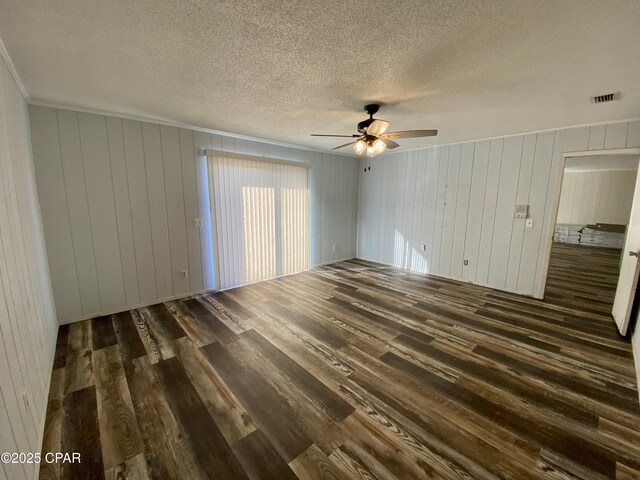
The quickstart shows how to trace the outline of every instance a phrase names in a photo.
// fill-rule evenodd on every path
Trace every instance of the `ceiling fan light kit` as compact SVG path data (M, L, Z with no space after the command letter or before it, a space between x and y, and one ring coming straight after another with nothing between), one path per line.
M348 146L352 146L356 154L361 155L366 152L367 157L373 157L384 152L387 148L392 149L399 147L401 145L390 139L407 138L413 138L433 136L437 135L437 130L415 130L385 133L391 122L373 118L380 108L379 104L369 104L364 107L365 112L369 115L369 118L357 124L357 129L360 134L343 135L312 134L312 136L337 137L341 137L356 138L351 142L347 143L331 149L336 150Z

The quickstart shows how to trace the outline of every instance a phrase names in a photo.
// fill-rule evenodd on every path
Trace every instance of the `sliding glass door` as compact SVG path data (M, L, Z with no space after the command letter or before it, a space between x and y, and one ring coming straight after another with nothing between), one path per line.
M213 156L208 158L214 249L215 254L216 288L223 289L276 277L309 269L310 210L309 201L308 171L307 167L241 158Z

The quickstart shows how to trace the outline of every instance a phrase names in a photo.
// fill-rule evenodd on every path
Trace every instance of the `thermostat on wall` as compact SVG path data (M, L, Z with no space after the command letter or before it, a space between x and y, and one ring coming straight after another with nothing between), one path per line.
M528 214L528 205L517 205L515 206L515 210L514 217L517 218L527 218Z

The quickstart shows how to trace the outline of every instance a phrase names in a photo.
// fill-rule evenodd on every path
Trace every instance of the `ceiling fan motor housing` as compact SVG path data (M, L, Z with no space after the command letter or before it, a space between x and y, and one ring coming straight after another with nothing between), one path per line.
M381 105L375 104L369 104L365 105L364 109L367 114L370 115L370 118L358 123L357 126L357 130L361 133L365 133L368 126L374 121L373 117L378 111Z

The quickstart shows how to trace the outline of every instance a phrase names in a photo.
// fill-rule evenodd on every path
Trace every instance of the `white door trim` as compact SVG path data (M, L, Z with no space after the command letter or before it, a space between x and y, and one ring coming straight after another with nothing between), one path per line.
M534 298L543 299L547 281L552 244L552 240L555 228L560 201L566 159L572 157L606 156L613 155L636 155L640 156L640 148L624 148L620 149L598 150L585 151L567 152L560 153L560 160L557 165L558 171L557 173L558 177L554 194L554 200L553 209L550 216L552 220L549 224L548 230L544 232L545 236L546 246L543 265L542 280L538 289L534 294Z

